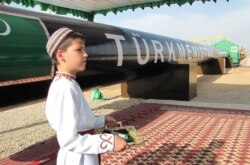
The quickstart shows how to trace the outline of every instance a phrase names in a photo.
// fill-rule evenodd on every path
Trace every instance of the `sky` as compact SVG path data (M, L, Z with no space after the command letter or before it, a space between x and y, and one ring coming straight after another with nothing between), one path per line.
M134 11L130 10L120 13L114 14L111 12L105 16L101 15L96 15L94 21L97 22L136 30L158 34L178 39L186 40L203 39L225 36L227 40L233 42L250 50L250 0L229 0L229 3L225 0L217 0L216 4L213 1L204 3L200 2L195 2L191 5L187 4L181 6L175 5L168 6L164 5L159 8L158 7L141 9L137 9ZM202 44L211 44L219 41L219 39L214 39L216 40L203 41Z
M96 15L94 21L100 23L121 27L137 30L184 40L189 40L213 38L224 36L228 40L246 48L250 53L250 0L229 0L229 3L225 0L217 0L216 4L214 1L203 3L200 1L195 2L191 5L187 4L181 6L175 5L168 6L164 5L159 8L158 7L141 9L139 8L133 11L129 10L116 14L109 12L106 16L102 15ZM200 42L203 44L213 44L223 38Z

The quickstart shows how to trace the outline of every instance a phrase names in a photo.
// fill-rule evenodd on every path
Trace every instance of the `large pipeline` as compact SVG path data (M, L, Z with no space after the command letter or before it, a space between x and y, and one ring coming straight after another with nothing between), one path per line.
M89 56L85 76L89 75L96 76L105 74L110 75L118 73L118 80L124 81L128 78L135 78L143 75L137 75L134 71L144 67L149 64L152 68L155 65L162 65L162 63L181 63L200 62L212 58L217 58L222 56L219 51L211 47L190 42L163 36L143 32L139 31L90 22L86 21L48 14L40 13L0 6L0 13L2 13L2 19L0 16L0 26L6 26L8 22L4 20L3 14L8 14L28 19L31 18L39 19L47 37L60 27L68 27L80 32L86 37L86 46ZM8 55L0 53L0 58L6 60L5 62L8 63ZM28 58L25 58L27 64L31 63ZM46 60L47 66L52 64ZM10 71L16 67L8 67ZM4 38L3 33L0 33L0 37ZM108 80L112 82L113 75ZM45 51L45 45L43 45ZM32 55L36 57L36 54ZM47 54L43 55L47 57ZM24 59L22 56L20 59Z
M218 58L223 56L220 51L211 47L177 39L124 28L95 23L82 20L38 12L35 12L2 6L0 6L0 82L1 94L6 93L14 83L16 87L10 90L17 91L20 89L19 93L23 93L26 89L21 85L26 84L27 88L36 83L38 84L43 80L49 77L49 82L54 73L52 62L47 53L45 47L48 37L57 29L63 27L68 27L83 34L86 40L86 47L88 55L87 69L84 73L80 73L77 80L85 88L114 83L134 80L159 75L168 72L168 68L169 64L177 64L199 63L211 59ZM49 85L48 78L45 84ZM4 85L6 89L1 89ZM48 89L43 87L42 90ZM32 82L34 80L37 82Z

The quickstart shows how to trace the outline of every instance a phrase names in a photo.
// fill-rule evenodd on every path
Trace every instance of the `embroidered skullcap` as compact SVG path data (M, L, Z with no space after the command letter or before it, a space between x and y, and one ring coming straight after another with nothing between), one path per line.
M73 31L73 30L63 27L65 28L61 28L55 31L50 37L47 43L46 48L48 53L51 58L52 58L53 55L60 45L64 40L69 33Z

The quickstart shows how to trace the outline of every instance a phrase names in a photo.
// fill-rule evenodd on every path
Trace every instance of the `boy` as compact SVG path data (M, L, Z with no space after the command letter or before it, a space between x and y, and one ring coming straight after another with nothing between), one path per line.
M50 125L56 132L60 148L57 158L57 165L96 165L100 163L98 159L98 154L113 151L120 151L126 148L126 142L118 136L110 134L99 134L93 135L93 129L104 127L104 124L111 122L116 123L116 120L110 116L94 116L90 108L83 97L81 89L75 80L77 72L85 70L86 62L88 56L85 50L85 45L83 37L81 34L67 28L60 28L52 34L47 43L46 48L48 53L56 64L58 70L50 86L46 104L46 115Z

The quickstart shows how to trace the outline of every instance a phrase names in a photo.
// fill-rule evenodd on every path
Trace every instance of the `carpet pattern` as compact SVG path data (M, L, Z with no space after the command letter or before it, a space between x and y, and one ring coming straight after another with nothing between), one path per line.
M112 114L118 121L122 121L123 125L132 125L136 127L139 133L143 136L144 140L143 144L132 146L124 151L118 152L106 153L101 156L101 165L226 165L246 165L250 164L250 111L211 108L191 107L185 106L169 105L146 103L142 103ZM57 153L59 147L55 137L30 147L20 152L0 160L0 165L39 165L43 164L48 165L55 165L55 161Z
M114 116L128 125L133 125L137 128L139 132L144 138L144 145L134 146L122 152L110 153L102 155L102 165L129 165L137 165L144 164L148 165L152 164L156 165L161 164L168 165L204 165L225 164L229 165L250 164L250 111L240 111L223 109L203 108L169 105L149 104L141 104L114 114Z

